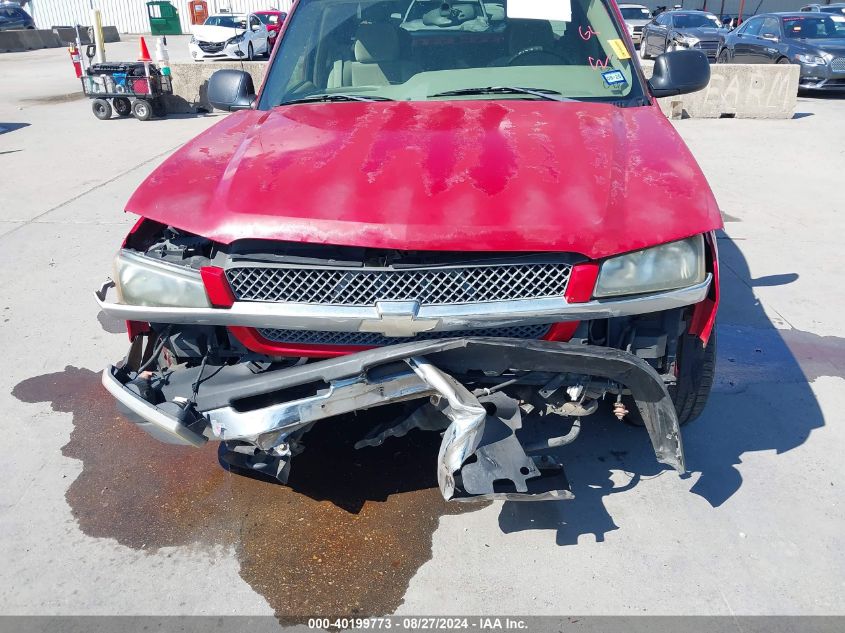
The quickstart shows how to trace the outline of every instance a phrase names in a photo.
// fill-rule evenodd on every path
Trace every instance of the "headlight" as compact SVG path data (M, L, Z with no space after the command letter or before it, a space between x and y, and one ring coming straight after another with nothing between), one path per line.
M210 307L200 273L189 268L158 261L123 250L118 253L114 263L116 292L119 300L122 304L164 307L182 307L191 308Z
M795 55L796 60L801 63L812 65L824 65L827 61L822 57L818 56L809 54L799 54L801 53Z
M705 277L704 247L703 236L699 235L687 239L608 259L602 263L594 294L597 298L651 292L681 288L702 282Z
M675 41L685 46L689 47L693 46L699 42L698 38L691 36L683 35L679 35L675 37Z
M240 43L241 42L245 39L245 34L241 34L227 40L227 45L236 44Z

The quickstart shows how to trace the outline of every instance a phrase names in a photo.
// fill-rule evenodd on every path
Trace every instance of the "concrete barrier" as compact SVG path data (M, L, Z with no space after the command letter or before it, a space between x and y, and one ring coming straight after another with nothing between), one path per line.
M120 42L120 36L117 30L117 26L103 26L103 32L105 44L106 43Z
M34 31L37 33L42 45L42 48L54 48L62 46L62 44L57 35L52 30L42 29Z
M228 62L197 62L177 63L171 64L171 77L175 95L165 97L165 105L168 112L177 113L193 113L199 111L205 111L209 112L213 109L207 99L207 85L209 77L218 69L242 69L250 73L257 90L263 80L264 74L268 65L267 62L248 62L230 61Z
M21 31L15 30L9 30L5 31L0 31L0 52L12 52L26 50L23 46L23 42L20 36Z
M52 30L57 36L62 43L62 45L67 45L76 41L76 32L75 27L67 26L53 26ZM88 26L80 26L80 36L81 44L86 45L92 43L92 42L88 34ZM106 29L111 27L104 27L104 34Z
M689 94L658 99L661 108L668 118L728 118L783 119L792 118L796 106L800 68L796 64L711 64L711 80L705 89ZM646 76L650 78L654 63L644 61L643 65Z
M0 52L17 52L56 47L60 46L59 40L53 32L49 30L26 29L18 30L0 31Z
M74 27L54 27L50 29L35 29L0 31L0 52L19 52L47 48L61 47L75 41L76 36ZM121 41L115 26L107 26L103 28L106 43ZM83 44L90 43L86 26L80 29Z

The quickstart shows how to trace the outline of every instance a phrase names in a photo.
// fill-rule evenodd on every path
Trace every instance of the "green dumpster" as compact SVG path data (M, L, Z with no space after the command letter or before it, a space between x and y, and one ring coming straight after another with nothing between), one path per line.
M181 35L181 28L177 9L168 1L155 0L147 3L150 26L151 35Z

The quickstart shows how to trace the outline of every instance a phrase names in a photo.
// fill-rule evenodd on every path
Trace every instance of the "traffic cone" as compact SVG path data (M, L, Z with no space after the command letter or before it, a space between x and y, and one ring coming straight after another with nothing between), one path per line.
M145 62L151 62L152 59L143 36L140 39L140 52L139 56L138 61Z

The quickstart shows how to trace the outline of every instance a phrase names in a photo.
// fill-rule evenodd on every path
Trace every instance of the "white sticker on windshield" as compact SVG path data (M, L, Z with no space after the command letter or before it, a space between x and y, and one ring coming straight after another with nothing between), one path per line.
M506 15L509 18L522 19L529 19L571 22L571 5L570 0L507 0L506 7Z

